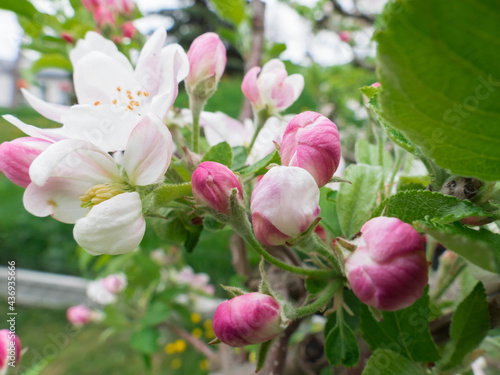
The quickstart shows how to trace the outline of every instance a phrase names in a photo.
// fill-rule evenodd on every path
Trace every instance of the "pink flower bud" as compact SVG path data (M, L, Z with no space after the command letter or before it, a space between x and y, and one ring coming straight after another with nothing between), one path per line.
M66 315L69 322L76 325L84 325L92 320L93 312L87 307L83 305L76 305L78 306L73 306L67 309Z
M186 82L192 89L200 83L210 78L215 78L215 85L218 83L224 71L226 63L226 50L222 42L217 34L209 32L197 37L192 43L187 54L190 66L189 73Z
M340 162L341 154L341 147L339 134L336 125L327 118L318 113L308 111L295 116L288 125L284 133L281 146L281 157L282 165L296 166L307 170L314 178L319 187L326 185L330 180L337 169Z
M376 82L372 84L371 87L372 87L376 88L382 85L378 82Z
M98 7L101 5L101 0L81 0L82 3L84 7L88 10L93 13L96 9Z
M137 31L135 27L131 21L127 21L129 22L125 22L121 27L123 37L131 39L133 39L136 32Z
M207 161L199 164L197 168L193 173L191 182L192 186L193 197L199 204L207 206L220 213L228 213L230 206L230 198L233 187L238 190L238 196L242 202L243 198L242 188L235 174L227 167L219 163Z
M9 367L9 363L17 366L21 355L21 346L19 338L14 333L7 329L2 329L4 330L0 330L0 373L3 374L6 372Z
M0 169L10 181L22 187L26 188L31 182L29 175L29 168L33 160L48 147L53 143L42 139L30 137L22 137L9 142L0 143Z
M404 223L397 218L383 217L377 217L365 223L361 229L361 234L359 246L347 259L345 265L347 278L354 293L364 303L382 310L392 311L401 309L409 306L422 296L423 290L428 281L428 266L421 236L411 225Z
M308 172L301 168L293 167L277 166L270 169L258 183L253 191L251 199L252 225L256 236L260 243L267 246L275 246L284 244L292 240L308 229L311 224L318 216L320 212L319 201L319 189L314 179Z
M241 88L244 94L251 102L255 110L259 111L267 108L269 112L279 112L284 110L294 103L300 95L304 86L304 77L300 74L295 74L288 76L284 63L277 59L273 59L264 65L262 70L258 67L251 68L244 77Z
M216 310L213 319L213 330L217 338L224 343L233 347L238 347L265 342L277 336L283 331L283 327L280 312L280 306L277 301L268 295L260 293L250 293L235 297L220 304Z
M75 39L74 38L70 33L63 31L60 34L61 38L67 42L71 44L73 44L75 43Z
M95 11L94 14L94 18L96 22L99 29L100 29L107 25L114 27L116 23L114 15L110 9L104 6L98 6Z
M119 274L113 274L101 279L101 283L104 288L105 289L110 292L114 294L118 293L124 290L127 285L127 281L125 275L121 273Z
M113 11L117 13L126 15L130 15L132 11L135 7L135 5L134 1L130 0L106 0L107 2L107 6Z
M347 43L350 42L351 39L350 34L349 32L344 30L339 33L339 36L342 41Z

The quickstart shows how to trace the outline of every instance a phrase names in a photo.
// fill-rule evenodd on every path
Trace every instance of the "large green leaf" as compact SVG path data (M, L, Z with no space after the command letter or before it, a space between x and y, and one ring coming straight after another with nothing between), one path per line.
M430 334L428 323L429 307L428 309L429 299L426 288L424 295L411 306L407 308L391 312L383 311L383 320L380 322L376 321L369 310L365 305L361 305L360 313L361 317L361 328L363 333L363 337L373 351L379 348L384 348L389 349L410 359L419 362L433 362L439 359L439 354Z
M439 165L461 175L478 177L487 180L500 180L500 75L500 4L495 0L472 1L396 0L384 12L383 26L375 37L378 43L377 63L379 80L383 88L378 95L380 104L380 114L389 125L403 132L407 138L418 146Z
M218 15L223 19L230 22L234 25L239 25L243 19L245 14L245 0L211 0L211 2L214 6Z
M8 10L20 15L30 18L34 16L37 12L36 8L27 0L2 0L0 3L0 9Z
M384 349L377 349L370 358L367 363L362 375L424 375L426 374L425 370L416 363L390 350Z
M340 225L345 236L348 239L352 238L360 229L363 224L370 218L370 214L376 200L382 177L382 167L378 166L371 166L363 164L350 165L346 170L344 178L352 182L352 184L343 183L340 187L337 196L337 211Z
M492 272L500 272L500 235L489 231L483 228L476 230L465 226L457 222L450 225L441 225L425 223L415 223L417 229L433 237L448 249L462 256L469 261L479 267Z
M232 150L230 146L227 142L222 142L213 146L202 158L202 162L206 161L210 161L219 163L225 165L230 168L231 168L233 160L233 155Z
M394 195L385 201L377 211L376 214L380 214L385 209L385 216L396 217L407 223L411 223L415 221L427 219L432 223L439 223L444 224L473 216L490 216L492 215L470 202L436 192L432 192L425 190L412 190L400 192Z
M321 209L320 216L321 220L320 224L331 236L338 237L342 235L336 208L336 203L337 191L333 191L328 188L324 187L320 189L320 200L319 204Z
M438 365L441 370L449 370L461 364L465 356L477 347L486 335L490 326L489 321L489 313L484 286L479 282L471 293L459 304L452 318L450 329L450 335L451 341L446 349L446 353Z

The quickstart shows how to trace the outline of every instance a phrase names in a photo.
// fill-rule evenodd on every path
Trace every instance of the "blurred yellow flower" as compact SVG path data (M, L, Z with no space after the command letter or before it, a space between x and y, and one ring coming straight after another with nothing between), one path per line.
M182 361L180 359L176 358L177 359L172 360L170 364L170 367L175 370L180 368L182 364Z
M174 343L175 349L176 351L180 353L184 351L186 348L186 342L183 340L179 339Z
M175 353L176 352L176 348L174 343L168 343L165 347L165 352L170 355Z
M195 338L199 338L203 335L203 331L199 328L195 328L194 330L193 328L192 334Z
M197 322L198 324L201 320L201 315L199 313L193 312L190 317L192 322L196 324Z
M210 366L210 362L206 359L203 359L200 363L200 368L203 370L208 370Z

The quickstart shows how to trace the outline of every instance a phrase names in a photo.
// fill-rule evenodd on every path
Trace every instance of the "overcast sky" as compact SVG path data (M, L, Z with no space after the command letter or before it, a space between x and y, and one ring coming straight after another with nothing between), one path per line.
M312 30L312 25L298 15L295 11L285 4L277 0L266 0L266 37L274 42L286 43L287 49L281 57L298 64L306 64L310 55L316 62L324 66L348 63L352 58L352 52L348 45L340 41L337 33L325 30L314 37ZM14 14L6 11L0 11L0 60L12 61L16 59L19 51L19 45L22 35L22 31ZM189 4L191 0L137 0L136 2L144 15L159 9L173 9ZM145 20L138 20L136 25L143 33L158 27L171 27L171 19L159 16L152 16ZM354 34L353 38L359 46L357 53L361 55L373 55L375 52L373 43L370 43L370 30ZM359 9L365 12L375 13L381 10L387 0L358 0L357 4ZM31 0L39 10L49 13L53 13L54 7L52 0ZM353 10L353 0L343 0L339 1L346 10ZM296 0L300 5L313 6L318 0ZM72 11L67 0L56 0L59 2L68 4L66 8L70 15Z

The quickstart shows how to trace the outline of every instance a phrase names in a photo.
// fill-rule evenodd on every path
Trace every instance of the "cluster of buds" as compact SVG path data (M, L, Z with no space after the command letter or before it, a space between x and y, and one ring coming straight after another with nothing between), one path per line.
M119 273L117 274L113 274L101 279L98 279L89 283L87 287L87 295L89 299L98 304L102 305L106 305L114 303L116 301L117 295L125 289L127 285L127 279L123 273Z
M19 362L21 354L21 346L20 341L16 334L7 329L2 329L4 330L0 330L0 374L5 374L9 368L15 368Z
M131 21L130 20L136 7L133 0L82 0L82 3L86 9L92 13L95 21L99 30L104 31L109 35L109 31L113 32L117 25L117 18L122 18L126 20L125 22L121 23L121 36L115 35L114 38L116 41L120 41L121 37L132 38L134 37L136 30ZM69 39L62 37L66 40Z

